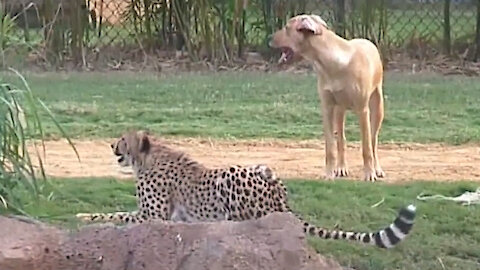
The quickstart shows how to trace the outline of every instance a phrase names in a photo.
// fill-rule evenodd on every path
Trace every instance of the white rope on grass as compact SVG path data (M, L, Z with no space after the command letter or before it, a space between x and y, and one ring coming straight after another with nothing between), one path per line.
M467 191L460 195L456 197L449 197L442 195L429 195L431 196L426 195L426 196L422 193L416 197L419 200L424 200L422 201L434 199L447 200L462 203L462 205L471 205L480 204L480 187L475 190L476 191L470 192L472 191Z

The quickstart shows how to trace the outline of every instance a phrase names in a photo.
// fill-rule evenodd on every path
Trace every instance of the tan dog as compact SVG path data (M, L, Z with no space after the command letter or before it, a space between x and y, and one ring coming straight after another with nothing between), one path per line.
M380 165L377 151L378 135L384 116L384 110L382 89L383 75L383 65L377 47L369 41L364 39L358 39L346 40L331 31L323 19L316 15L299 15L290 19L282 29L275 32L269 46L283 50L280 62L288 62L298 55L312 62L318 76L317 86L322 105L324 134L326 145L326 179L333 179L337 176L348 176L348 171L345 156L346 144L344 128L346 110L352 110L357 114L361 131L364 168L364 180L374 181L379 177L386 176ZM337 142L338 160L335 149L335 144Z

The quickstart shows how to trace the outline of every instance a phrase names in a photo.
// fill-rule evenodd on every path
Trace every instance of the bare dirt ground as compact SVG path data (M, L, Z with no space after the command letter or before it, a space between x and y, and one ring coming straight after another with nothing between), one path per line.
M166 144L189 153L192 157L211 167L218 167L232 164L245 165L261 163L271 166L281 178L316 179L322 179L324 159L324 145L320 140L298 141L266 140L262 141L229 141L201 139L165 139ZM469 180L480 181L480 146L473 145L455 146L448 146L437 144L381 144L379 151L382 164L387 176L383 181L392 183L416 180L425 180L448 181ZM109 145L114 140L100 140L90 141L80 140L74 142L82 160L78 161L71 147L64 141L46 141L46 160L44 160L47 175L55 177L99 177L132 178L131 174L117 166ZM360 147L357 143L349 143L347 158L352 179L362 179L362 163Z

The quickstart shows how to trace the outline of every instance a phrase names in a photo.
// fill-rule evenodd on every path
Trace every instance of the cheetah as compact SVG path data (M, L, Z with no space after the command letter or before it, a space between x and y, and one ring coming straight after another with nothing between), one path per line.
M99 221L107 221L117 223L141 223L152 219L168 220L176 222L208 222L224 220L239 221L259 218L273 212L292 212L287 203L287 189L281 180L277 178L269 167L264 165L240 166L236 165L217 169L208 168L193 159L183 152L175 150L167 146L144 131L132 131L126 133L119 139L111 145L114 155L118 157L118 163L122 166L132 166L136 179L137 211L131 212L97 213L78 213L76 217L86 222ZM415 206L410 205L400 210L395 220L388 227L373 233L346 231L318 227L303 221L303 230L307 234L325 239L339 239L350 240L383 248L391 248L403 240L409 233L413 227L416 210Z

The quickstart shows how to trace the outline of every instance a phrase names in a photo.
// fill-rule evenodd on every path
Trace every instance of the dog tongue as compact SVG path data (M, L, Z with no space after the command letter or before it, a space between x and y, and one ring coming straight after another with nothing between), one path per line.
M283 63L287 61L288 56L286 52L282 52L280 59L278 61L279 64Z

